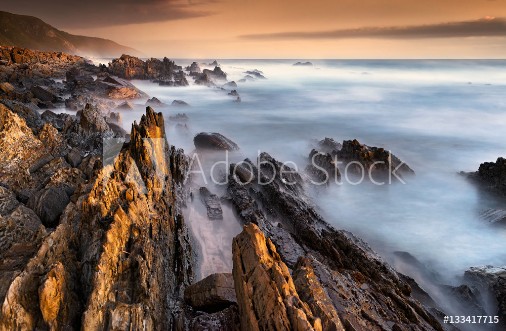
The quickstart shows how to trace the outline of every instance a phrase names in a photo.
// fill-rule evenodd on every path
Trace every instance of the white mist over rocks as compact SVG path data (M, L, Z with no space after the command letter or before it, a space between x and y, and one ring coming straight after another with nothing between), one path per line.
M373 248L394 265L399 265L393 255L395 251L409 252L431 270L437 271L447 284L459 284L458 278L468 267L487 264L506 265L506 230L494 227L479 218L480 212L488 208L506 206L458 175L458 171L476 171L481 162L494 160L506 152L506 97L506 61L313 61L314 66L304 67L293 66L294 61L250 60L219 61L229 80L239 81L247 70L260 69L268 79L237 84L242 103L237 103L224 90L197 86L170 88L143 81L133 82L137 87L166 104L155 109L164 113L168 129L169 142L189 154L194 150L193 136L201 131L219 132L237 143L241 149L234 156L234 161L249 158L255 161L259 150L267 152L280 161L294 161L301 172L306 166L312 140L331 136L337 141L356 139L365 144L389 149L415 171L416 175L403 184L376 186L372 184L331 186L310 191L315 203L326 220L337 228L348 230L369 242ZM201 277L231 268L230 256L231 238L242 229L228 205L224 207L224 220L209 221L197 195L187 214L192 228L203 247ZM123 122L126 129L144 113L144 99L135 104L135 111L123 111ZM168 118L178 113L188 114L187 129ZM175 99L187 101L189 107L170 106ZM219 195L225 194L222 187L210 186L210 190ZM192 62L179 60L178 64L187 65Z

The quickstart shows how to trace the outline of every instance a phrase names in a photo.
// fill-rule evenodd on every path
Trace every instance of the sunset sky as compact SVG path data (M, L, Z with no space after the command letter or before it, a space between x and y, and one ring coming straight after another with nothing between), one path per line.
M139 50L148 56L166 56L174 58L406 58L506 58L506 0L323 0L317 1L281 0L95 0L72 2L65 0L29 1L25 0L0 0L1 10L36 16L58 28L71 33L108 38Z

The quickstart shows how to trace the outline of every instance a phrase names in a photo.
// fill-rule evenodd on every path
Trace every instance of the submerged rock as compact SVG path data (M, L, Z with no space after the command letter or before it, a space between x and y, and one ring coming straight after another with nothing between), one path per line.
M224 151L226 150L231 151L239 149L239 146L231 140L222 135L218 133L209 133L203 132L198 134L194 138L194 144L197 149L208 150L220 150Z
M189 117L184 113L178 113L178 114L171 116L169 116L169 121L180 122L185 122L189 120Z
M189 106L189 104L182 100L172 100L174 101L170 104L173 106L180 107L184 107Z
M157 107L155 106L160 106L164 105L158 98L154 97L151 98L146 101L146 106L152 106Z
M297 62L292 65L294 66L312 66L314 65L310 62L308 61L306 62Z

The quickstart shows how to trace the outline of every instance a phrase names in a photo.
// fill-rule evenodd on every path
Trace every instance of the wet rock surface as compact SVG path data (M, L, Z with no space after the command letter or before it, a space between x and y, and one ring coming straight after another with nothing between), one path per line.
M473 267L466 271L464 275L464 281L472 286L476 286L480 291L484 297L480 300L485 307L489 308L487 311L497 312L494 315L498 316L500 321L499 325L499 329L502 327L506 327L506 267L501 267L485 266L483 267ZM492 307L487 307L491 301Z
M194 138L194 144L197 149L208 150L220 150L225 151L225 150L229 151L238 150L239 146L231 140L224 136L219 133L211 133L203 132L198 134Z
M398 181L402 181L407 177L414 175L414 171L405 163L389 151L383 148L369 146L362 144L357 140L346 140L341 144L330 138L326 138L316 143L316 148L312 149L309 155L309 164L306 168L306 172L312 177L313 181L317 183L326 183L332 181L339 181L342 173L351 178L356 177L363 180L366 179L381 183Z
M231 166L228 190L236 210L245 223L251 222L257 225L272 243L281 260L290 268L296 268L298 259L303 255L309 258L311 268L327 294L345 329L367 329L444 330L434 315L411 296L411 287L390 267L377 256L365 243L348 232L335 230L327 224L309 203L304 193L301 176L293 172L280 172L281 164L264 152L260 157L260 161L268 161L268 164L261 163L260 172L251 161L245 160L249 165ZM313 305L313 314L330 323L335 315L329 310L324 316L316 310L321 309L321 305ZM236 292L239 304L242 295L236 284ZM258 185L258 180L265 184L274 174L274 180L269 184ZM308 261L297 264L308 269ZM248 183L244 179L252 176L253 180ZM236 261L234 266L245 261ZM271 164L277 170L275 174ZM322 305L328 301L322 299Z
M212 194L206 187L201 187L199 190L200 197L202 202L205 206L207 211L208 218L211 220L223 220L223 212L221 206L220 198L216 194Z

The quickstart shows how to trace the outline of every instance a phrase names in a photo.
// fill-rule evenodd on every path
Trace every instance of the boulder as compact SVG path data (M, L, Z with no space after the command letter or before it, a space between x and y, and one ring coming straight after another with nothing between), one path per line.
M57 102L61 100L61 99L52 92L45 87L36 85L32 86L31 91L36 98L44 102Z
M33 195L29 200L27 205L39 216L43 224L47 227L55 227L59 224L59 219L70 200L65 190L61 188L50 187L42 190Z
M66 155L66 159L69 164L73 167L76 168L81 164L82 160L83 159L79 150L75 148L74 148L69 151L70 152Z
M233 277L231 273L217 273L209 276L198 282L187 287L184 292L184 300L196 309L208 312L214 312L219 311L237 302L235 294L234 283Z
M231 140L222 135L218 133L209 133L203 132L198 134L194 138L194 144L197 149L206 150L219 150L224 151L226 150L231 151L239 149L238 145Z
M199 190L202 203L206 206L208 218L211 220L223 220L223 213L219 197L215 194L213 194L205 187L201 187Z
M80 114L80 125L84 132L89 133L98 133L96 132L102 133L110 131L109 127L104 117L97 108L89 104L87 104Z
M239 92L238 94L237 90L232 90L232 91L228 93L228 95L237 97L239 96Z

